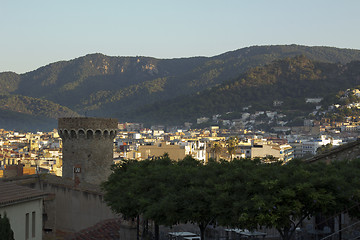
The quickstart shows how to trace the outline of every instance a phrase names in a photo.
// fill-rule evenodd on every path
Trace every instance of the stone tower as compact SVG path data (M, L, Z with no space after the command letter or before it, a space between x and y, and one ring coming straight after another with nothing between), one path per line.
M116 119L93 118L88 117L78 118L58 118L58 126L59 134L63 142L63 177L74 179L76 183L83 182L98 184L104 181L106 181L111 172L110 167L113 162L113 140L116 135L117 123Z

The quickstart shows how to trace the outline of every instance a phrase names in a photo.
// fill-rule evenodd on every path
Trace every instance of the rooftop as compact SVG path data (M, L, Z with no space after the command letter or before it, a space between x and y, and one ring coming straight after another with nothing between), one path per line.
M95 239L110 240L116 240L120 238L119 233L121 226L121 220L119 219L111 219L109 220L105 220L99 223L94 226L85 229L78 233L75 233L73 238L69 238L72 240L91 240Z
M41 191L26 187L17 185L17 184L9 182L0 182L0 207L13 204L15 203L27 201L40 198L46 195L48 194L46 193Z

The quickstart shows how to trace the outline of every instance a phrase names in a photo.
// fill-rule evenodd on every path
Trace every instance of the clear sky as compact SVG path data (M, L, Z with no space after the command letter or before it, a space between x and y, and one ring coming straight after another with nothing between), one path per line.
M212 56L245 47L257 45L297 44L312 46L330 46L344 48L360 49L360 0L198 0L61 0L0 0L0 72L9 71L24 73L56 61L73 59L91 53L101 53L112 56L149 56L159 58L174 58L198 56Z

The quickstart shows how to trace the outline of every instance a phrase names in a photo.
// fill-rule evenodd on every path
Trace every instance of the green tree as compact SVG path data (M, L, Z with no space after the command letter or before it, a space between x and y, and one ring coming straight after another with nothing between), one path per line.
M11 228L9 219L7 217L6 213L5 213L3 218L0 213L0 239L7 240L14 240L14 234Z
M128 161L114 167L114 171L103 185L105 192L105 200L114 211L122 214L126 217L135 217L141 215L146 219L154 220L156 224L169 225L190 222L198 225L201 233L201 239L205 238L206 227L213 222L226 226L252 229L256 229L261 226L277 229L283 240L290 240L294 235L295 229L300 226L304 219L321 214L325 216L336 216L340 213L348 210L349 215L353 217L360 217L359 205L360 199L360 160L335 162L330 164L320 163L308 164L298 160L294 160L284 165L280 162L268 164L263 164L260 160L236 159L232 161L212 161L205 165L189 156L180 161L175 162L168 158L168 154L154 160L134 161Z
M143 212L141 210L140 200L137 196L141 195L141 186L139 176L141 176L140 162L133 160L129 160L117 165L112 166L113 173L109 177L107 181L103 183L102 187L106 192L104 198L107 203L113 211L122 214L124 218L134 218Z
M235 159L232 161L223 161L218 164L217 180L214 186L217 196L213 204L214 211L217 217L218 223L223 226L240 227L239 220L240 213L245 209L246 203L249 199L246 191L248 184L251 184L250 180L254 169L260 164L260 160L240 159Z
M213 199L216 195L212 186L212 180L216 180L216 175L212 174L210 167L211 165L203 165L198 161L189 156L175 163L169 159L167 155L153 160L135 161L129 161L117 166L113 168L114 171L103 185L105 192L105 200L110 207L116 212L132 218L141 215L146 219L154 220L156 224L168 225L169 226L182 222L190 222L195 223L199 226L202 238L204 240L204 233L207 225L215 219L210 207ZM157 229L154 235L158 236Z
M306 164L302 162L294 160L285 165L279 163L267 164L260 164L254 170L247 169L252 174L246 179L247 183L245 189L240 189L246 197L246 202L242 197L239 202L235 201L233 206L234 214L239 217L237 221L230 223L244 228L255 229L259 226L272 227L276 228L284 240L288 240L292 238L296 229L305 219L320 213L329 216L333 216L344 209L343 201L349 197L351 186L348 184L344 184L344 180L333 165L322 163ZM340 190L337 189L338 186L344 186L344 193L339 196Z
M220 143L218 142L213 142L213 143L210 149L211 153L213 153L215 157L216 162L218 159L218 157L222 150L222 147Z
M328 143L328 144L320 146L316 151L318 155L319 154L329 151L333 146L331 143Z
M155 239L159 239L159 224L170 226L179 222L178 216L175 213L177 212L176 191L174 183L175 173L173 161L169 158L168 154L165 154L161 157L159 157L154 160L149 161L147 174L142 176L142 182L146 189L143 193L142 200L143 207L144 209L143 214L146 219L154 220L155 224ZM141 164L145 164L144 160Z
M113 172L102 186L106 193L104 199L114 212L121 213L126 218L134 218L141 215L147 220L153 220L155 223L155 237L159 238L159 224L168 225L173 225L179 222L179 217L176 213L176 202L173 197L176 196L174 180L176 178L173 164L167 154L153 160L135 161L133 160L127 161L113 167ZM147 235L146 227L143 235Z
M227 141L226 144L227 150L230 156L231 161L233 158L234 153L235 155L236 148L239 142L238 138L236 137L231 136Z
M189 156L177 163L178 169L178 181L174 184L179 187L177 190L177 196L176 200L181 223L182 222L190 222L198 225L200 232L200 236L202 240L205 240L205 231L208 225L216 220L216 216L214 212L213 203L216 196L216 189L213 187L217 177L216 171L218 164L214 162L204 165L198 161Z

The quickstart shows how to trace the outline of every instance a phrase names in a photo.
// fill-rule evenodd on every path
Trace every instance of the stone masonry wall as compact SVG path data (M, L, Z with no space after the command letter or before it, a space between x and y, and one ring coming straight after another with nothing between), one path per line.
M334 161L345 160L350 160L358 158L360 158L360 140L356 140L358 141L351 142L334 148L327 152L317 155L306 160L304 161L310 163L318 161L330 162Z
M86 118L60 118L58 124L59 130L59 134L63 141L63 177L73 179L77 182L86 182L95 184L99 184L107 179L111 172L110 168L113 162L113 140L116 135L117 123L116 119Z

